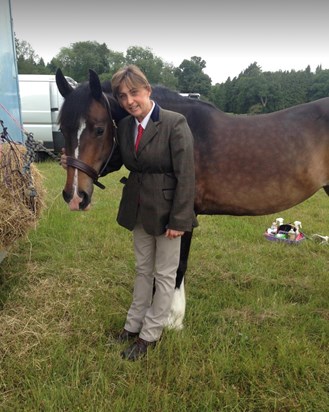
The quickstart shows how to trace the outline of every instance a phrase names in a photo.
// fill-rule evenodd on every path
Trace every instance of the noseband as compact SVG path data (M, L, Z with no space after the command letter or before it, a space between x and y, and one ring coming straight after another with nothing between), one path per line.
M67 156L66 163L67 161L67 166L70 166L81 171L90 177L95 185L102 189L106 189L104 185L98 181L100 174L97 173L95 169L79 159L69 156ZM107 160L110 160L110 156L109 159Z
M112 130L113 142L112 146L111 151L107 160L104 165L101 169L99 174L95 169L79 159L68 155L66 161L68 166L72 167L81 171L87 175L92 179L94 184L101 189L105 189L105 186L101 183L98 180L107 166L112 156L114 151L117 144L117 127L115 122L112 117L111 113L110 104L106 95L103 93L105 99L107 111L111 121L112 121Z

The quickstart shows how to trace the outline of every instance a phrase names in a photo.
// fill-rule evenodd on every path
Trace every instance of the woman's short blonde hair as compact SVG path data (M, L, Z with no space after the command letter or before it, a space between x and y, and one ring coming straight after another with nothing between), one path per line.
M130 90L132 88L144 87L150 90L152 89L144 73L135 65L127 65L116 72L113 76L111 81L112 89L113 94L115 98L118 98L120 86L124 82Z

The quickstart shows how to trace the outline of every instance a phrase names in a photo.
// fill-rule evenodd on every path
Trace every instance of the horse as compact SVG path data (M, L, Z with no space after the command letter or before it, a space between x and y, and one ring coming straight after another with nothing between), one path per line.
M322 188L329 196L329 97L292 107L272 113L248 116L224 113L209 102L182 96L178 93L162 86L153 86L152 97L162 108L182 113L186 118L194 138L195 169L190 172L195 173L196 185L194 206L196 215L260 216L280 212L303 202ZM59 118L60 127L64 136L67 159L67 175L63 196L72 210L89 210L94 184L104 187L98 180L115 151L116 141L116 124L128 114L121 108L111 93L110 84L101 84L98 76L93 70L89 70L89 81L84 82L75 89L68 83L60 69L56 73L57 86L64 99ZM178 329L182 327L185 309L184 279L193 232L186 232L182 238L181 257L177 274L175 294L169 326Z

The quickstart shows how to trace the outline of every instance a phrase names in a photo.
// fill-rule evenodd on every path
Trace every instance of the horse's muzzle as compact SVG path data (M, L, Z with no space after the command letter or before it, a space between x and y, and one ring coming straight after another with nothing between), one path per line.
M62 194L65 201L68 204L71 211L85 211L89 210L91 198L90 197L87 193L83 191L73 195L63 190Z

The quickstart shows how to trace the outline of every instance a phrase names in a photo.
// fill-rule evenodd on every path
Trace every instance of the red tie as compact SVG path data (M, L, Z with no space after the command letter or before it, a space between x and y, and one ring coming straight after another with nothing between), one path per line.
M137 152L138 147L144 130L141 124L139 124L138 127L138 131L135 144L135 151Z

